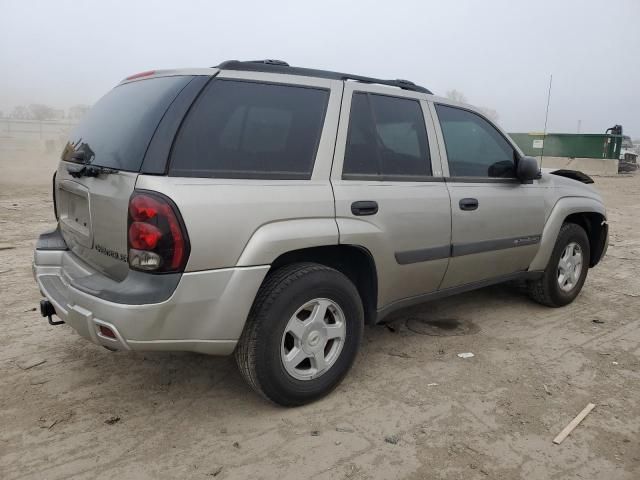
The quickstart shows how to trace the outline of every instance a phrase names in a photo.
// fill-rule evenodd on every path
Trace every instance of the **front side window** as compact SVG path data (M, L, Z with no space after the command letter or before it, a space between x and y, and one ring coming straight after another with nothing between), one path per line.
M439 119L445 144L450 172L450 176L487 177L496 178L515 178L515 153L513 148L500 132L481 116L467 110L443 105L436 105L436 109Z
M420 103L416 100L359 92L353 94L343 170L343 178L347 179L354 176L363 175L392 179L396 177L423 177L431 175L430 155L424 119Z
M176 138L172 154L170 173L174 176L197 176L222 178L295 179L310 179L324 120L329 94L329 90L293 86L220 79L212 81L205 89L188 114Z

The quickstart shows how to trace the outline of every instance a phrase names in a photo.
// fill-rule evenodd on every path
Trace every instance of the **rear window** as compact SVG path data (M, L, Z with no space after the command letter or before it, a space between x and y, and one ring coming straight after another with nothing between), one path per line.
M147 148L153 134L166 110L181 90L193 78L189 76L170 76L137 81L120 85L116 87L98 101L71 135L68 143L62 155L63 160L81 163L85 161L94 165L129 171L139 171ZM77 154L84 151L84 155Z
M329 91L325 89L220 79L212 81L206 88L192 107L175 139L170 166L170 174L174 176L193 176L225 178L290 179L310 179L324 120Z

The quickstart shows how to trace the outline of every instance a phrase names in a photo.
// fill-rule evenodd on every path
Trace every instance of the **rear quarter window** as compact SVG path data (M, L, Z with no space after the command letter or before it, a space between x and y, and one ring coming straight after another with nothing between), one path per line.
M170 175L177 176L228 178L286 179L310 179L329 97L329 91L325 89L234 80L216 79L207 86L190 110L176 138L170 162Z
M99 100L84 119L72 133L62 155L62 160L79 162L85 161L94 165L121 170L139 172L147 147L161 119L171 103L193 77L189 76L168 76L136 81L122 84L116 87ZM83 158L73 154L79 151L85 152Z

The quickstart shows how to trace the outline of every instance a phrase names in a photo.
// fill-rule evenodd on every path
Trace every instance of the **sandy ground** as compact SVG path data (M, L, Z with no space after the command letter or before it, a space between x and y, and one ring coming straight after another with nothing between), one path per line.
M30 263L36 235L53 224L49 180L55 160L29 161L30 155L6 152L0 158L0 460L0 479L124 478L313 479L370 478L525 479L636 479L640 477L640 225L638 214L640 175L596 179L608 203L612 235L608 256L589 276L582 294L573 305L558 310L539 306L508 286L498 286L435 302L403 313L389 326L368 327L356 366L331 396L303 408L283 409L264 402L243 383L231 358L214 358L193 354L161 354L111 353L78 337L67 326L51 327L34 310L40 297L31 276ZM589 401L598 405L561 446L551 440ZM460 352L474 352L473 359L457 358ZM40 359L46 362L28 369L28 363Z

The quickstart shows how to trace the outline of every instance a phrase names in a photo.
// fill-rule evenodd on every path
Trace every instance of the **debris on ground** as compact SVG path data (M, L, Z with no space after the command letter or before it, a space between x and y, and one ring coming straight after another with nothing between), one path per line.
M393 333L395 333L397 331L396 328L389 324L384 324L386 329Z
M65 414L59 417L52 419L46 419L46 417L40 417L39 421L40 425L40 428L51 430L54 426L61 423L70 420L73 415L73 411L70 411Z
M553 440L553 443L560 444L580 423L595 407L596 404L590 403L559 433Z
M592 320L592 323L599 324L604 324L605 322L604 320L597 318Z
M23 370L27 370L45 363L48 360L38 357L34 357L20 362L15 363L19 368Z
M30 385L36 386L38 385L42 385L48 382L50 380L46 379L41 379L37 380L32 380L30 381Z
M352 433L355 431L354 428L348 425L342 424L338 424L335 429L337 432L348 433Z
M394 445L398 444L400 439L398 435L389 435L391 436L386 436L384 439L386 443L392 444Z
M552 395L552 394L550 390L546 384L543 384L543 387L547 395Z
M428 387L437 386L440 384L436 383L428 383L427 385Z
M233 448L234 447L239 449L240 447L240 446L239 442L235 441L237 442L233 442L232 446L233 444Z
M310 432L310 435L313 436L319 436L320 434L321 433L317 430L314 430Z
M104 421L104 423L109 425L113 425L119 422L122 419L118 416L112 416Z
M412 358L410 355L404 352L388 352L388 355L403 358Z
M221 466L219 467L218 467L211 472L206 475L210 476L215 477L219 475L222 471L223 467Z
M469 352L463 352L465 353L461 353L457 354L457 356L464 359L469 358L471 358L475 356L473 353Z

